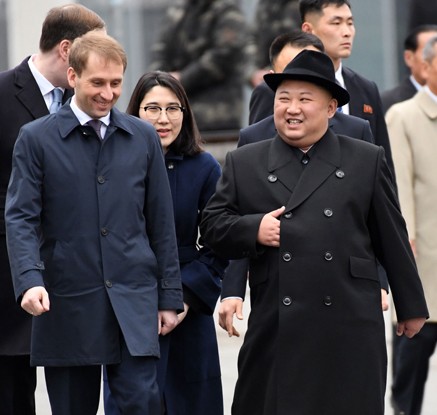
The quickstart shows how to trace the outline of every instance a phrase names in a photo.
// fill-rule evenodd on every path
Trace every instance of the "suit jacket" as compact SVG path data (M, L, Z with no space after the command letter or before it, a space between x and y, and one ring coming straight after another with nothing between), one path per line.
M342 71L345 87L350 94L349 111L350 114L368 120L375 140L375 144L383 147L385 151L385 156L389 167L394 179L394 169L387 129L384 117L380 95L377 86L374 82L367 79L355 72L351 69L343 66Z
M246 280L249 262L245 259L231 261L225 272L223 280L221 298L232 297L237 297L244 298L246 290ZM352 116L337 112L334 117L330 119L329 125L334 132L373 143L373 138L368 121ZM276 131L272 114L266 118L241 130L238 147L270 138L275 137ZM382 277L382 287L388 290L385 274L383 272Z
M104 141L99 139L92 127L82 126L67 103L57 113L36 120L22 127L14 149L12 174L8 190L5 213L8 248L16 298L20 298L21 293L34 286L45 286L50 296L50 311L33 319L31 361L33 365L62 366L120 363L120 336L122 332L131 356L159 356L158 335L158 310L183 309L180 275L170 189L163 159L161 144L155 129L149 124L135 117L123 114L114 108Z
M275 95L274 91L263 81L255 87L252 91L249 103L249 126L273 114L274 97Z
M239 358L239 374L232 408L235 413L262 415L295 413L335 415L350 413L358 415L383 415L386 380L386 355L385 332L376 259L380 260L387 272L399 320L428 315L421 283L416 268L383 150L369 143L336 135L329 129L317 145L297 184L292 181L295 163L299 163L292 150L280 137L245 146L228 153L216 191L205 208L200 228L207 244L220 255L229 258L248 257L250 261L251 313L246 334ZM281 241L279 249L257 244L258 229L263 215L283 205L286 211L281 216Z
M416 241L417 255L416 259L419 271L427 297L432 322L437 322L437 282L436 278L437 262L437 221L435 213L435 207L437 203L437 167L436 163L437 155L437 104L429 95L426 90L422 90L409 100L393 105L386 114L397 177L400 204L410 237Z
M3 311L0 321L0 355L21 355L30 353L30 342L31 318L15 301L6 246L4 212L6 193L11 171L12 151L21 126L49 113L41 92L28 66L29 56L23 62L13 69L0 73L0 90L2 98L0 102L0 234L0 301ZM64 102L72 95L72 91L66 91L64 95Z
M411 82L410 77L406 77L399 85L393 88L382 93L381 95L382 107L385 115L387 111L393 104L404 101L413 97L417 92L417 90L413 83Z

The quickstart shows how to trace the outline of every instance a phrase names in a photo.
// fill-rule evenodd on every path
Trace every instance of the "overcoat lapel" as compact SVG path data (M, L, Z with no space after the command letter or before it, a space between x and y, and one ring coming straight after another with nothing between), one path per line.
M287 211L295 208L305 201L327 178L337 170L340 165L341 156L338 139L334 133L328 129L326 133L317 144L317 148L308 165L303 171L297 184L286 206Z

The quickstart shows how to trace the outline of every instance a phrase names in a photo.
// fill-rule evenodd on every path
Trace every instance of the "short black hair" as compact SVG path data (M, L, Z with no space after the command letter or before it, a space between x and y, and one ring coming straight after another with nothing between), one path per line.
M418 46L418 36L422 33L433 32L437 32L437 25L433 24L423 24L425 25L420 25L416 27L408 33L404 41L404 50L409 50L414 52L417 50Z
M351 5L349 0L299 0L299 11L302 23L304 22L306 17L308 13L314 12L320 14L323 12L323 8L330 5L334 5L340 7L346 4L351 10Z
M269 51L269 56L271 65L273 66L278 56L284 48L285 46L289 45L295 47L305 48L309 46L313 46L321 52L324 52L324 46L321 40L316 36L310 33L304 32L298 29L282 34L276 37L271 44Z

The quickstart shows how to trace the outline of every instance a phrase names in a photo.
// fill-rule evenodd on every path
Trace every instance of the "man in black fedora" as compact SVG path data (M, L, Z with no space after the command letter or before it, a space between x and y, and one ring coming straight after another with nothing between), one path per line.
M324 53L304 50L280 73L265 75L265 82L275 91L274 118L278 134L272 139L244 146L228 153L220 181L204 212L200 228L204 242L221 255L230 259L248 257L250 262L251 312L246 335L238 360L239 373L232 409L232 415L287 415L291 414L356 415L383 415L387 363L384 325L376 261L380 260L387 272L399 321L396 333L412 337L420 330L428 314L423 291L382 148L366 142L335 134L327 127L338 106L348 103L348 92L336 83L332 61Z

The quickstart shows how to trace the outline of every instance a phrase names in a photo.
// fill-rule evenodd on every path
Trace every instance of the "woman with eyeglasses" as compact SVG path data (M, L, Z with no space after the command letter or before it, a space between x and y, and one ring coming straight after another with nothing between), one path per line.
M187 96L180 82L166 72L155 71L144 74L139 80L133 92L126 112L150 122L155 128L161 140L172 194L181 272L183 286L185 311L178 316L179 324L169 335L160 337L161 357L158 363L158 381L163 402L163 414L170 415L223 415L223 400L218 350L213 312L221 290L221 279L228 262L217 257L198 240L198 226L203 208L215 190L216 183L221 173L220 165L210 154L202 150L200 143L201 139ZM114 405L105 386L105 414L116 415L117 411L110 408Z

